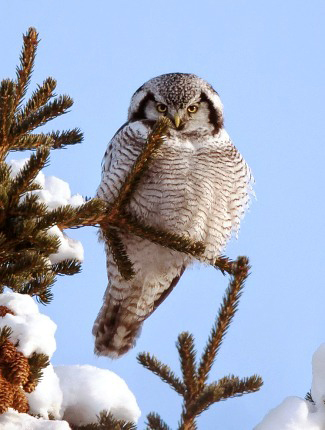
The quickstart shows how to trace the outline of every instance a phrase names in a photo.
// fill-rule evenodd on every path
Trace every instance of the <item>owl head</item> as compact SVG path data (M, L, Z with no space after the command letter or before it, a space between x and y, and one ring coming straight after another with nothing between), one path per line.
M187 133L200 131L216 134L223 126L223 109L221 101L217 92L205 81L194 74L178 73L169 73L154 78L148 81L137 90L132 97L128 114L128 120L131 122L141 120L148 120L155 121L161 116L167 116L172 122L174 129L181 133Z

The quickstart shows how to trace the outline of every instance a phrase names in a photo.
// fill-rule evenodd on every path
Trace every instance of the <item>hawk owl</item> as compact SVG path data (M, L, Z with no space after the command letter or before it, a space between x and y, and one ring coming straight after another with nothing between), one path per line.
M240 221L250 200L252 177L249 167L233 144L224 128L223 107L218 94L207 82L193 74L170 73L153 78L140 87L131 98L127 121L116 133L109 144L103 160L101 181L97 193L98 197L111 203L118 194L120 186L146 143L147 138L158 118L163 115L169 117L172 123L167 137L146 173L142 177L127 209L146 224L175 233L188 235L192 240L204 242L206 249L200 260L212 264L221 253L232 234L238 232ZM150 316L176 285L184 271L195 259L191 256L159 245L120 230L119 234L128 255L134 266L135 276L130 280L125 280L120 274L110 248L106 245L108 284L101 309L94 324L95 353L117 358L134 346L144 320Z

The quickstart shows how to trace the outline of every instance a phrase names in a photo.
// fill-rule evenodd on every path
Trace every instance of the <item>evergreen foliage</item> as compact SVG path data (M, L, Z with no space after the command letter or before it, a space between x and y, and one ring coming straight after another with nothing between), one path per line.
M48 133L32 134L36 128L65 113L72 106L73 100L67 95L55 97L56 80L48 77L32 94L28 101L24 102L33 69L38 41L38 35L35 29L30 28L25 36L19 66L17 67L16 80L4 79L0 85L0 280L0 291L7 287L17 292L33 295L43 303L48 303L52 297L51 289L58 274L71 275L80 271L80 263L74 260L65 260L57 264L50 264L49 256L57 251L60 244L58 238L48 233L48 228L62 221L64 225L71 226L71 219L76 224L83 220L84 212L88 210L89 202L76 210L69 207L62 207L52 212L31 192L42 187L34 181L37 175L48 163L50 150L81 142L83 138L79 128L63 132L55 131ZM5 161L9 151L34 150L27 162L14 178L11 174L10 168Z
M204 253L204 243L194 241L185 235L179 235L146 225L127 210L130 199L144 173L168 134L169 120L164 118L158 121L133 167L125 179L118 196L112 204L108 204L96 198L88 200L77 208L67 205L51 210L32 192L42 188L35 180L40 170L48 164L50 151L81 142L83 137L79 129L33 133L37 128L66 113L73 103L68 95L55 96L56 81L49 77L25 100L33 69L38 41L38 33L31 27L23 37L23 46L15 80L5 79L0 84L0 294L6 286L16 292L32 295L46 305L52 298L52 288L58 275L73 275L80 271L80 262L74 259L68 259L52 264L49 257L58 251L60 240L47 231L56 224L61 230L85 226L100 226L104 236L111 249L122 276L128 280L134 275L132 263L120 238L120 231L131 233L166 247L198 257ZM199 360L195 348L194 336L186 332L179 334L177 345L183 377L178 377L168 366L149 353L139 354L137 361L157 375L184 399L178 430L195 430L197 417L214 403L258 390L262 384L261 378L256 376L240 379L232 375L224 377L215 382L208 383L208 376L227 330L237 309L238 302L249 270L248 260L243 256L232 262L225 257L219 257L213 266L230 275L231 280L206 346ZM26 358L10 340L11 330L7 327L0 329L0 414L12 407L21 412L28 412L28 403L24 393L33 391L42 376L42 370L50 363L47 355L35 353ZM135 425L114 419L109 413L101 412L97 423L79 427L71 425L73 430L136 429ZM5 159L11 151L33 151L23 168L14 177ZM158 414L147 415L147 429L166 430L170 429ZM13 311L4 306L0 306L0 318Z
M262 386L262 379L256 375L240 379L232 375L224 377L215 382L207 383L208 377L224 337L237 309L238 304L249 269L248 259L240 256L235 262L222 258L215 263L216 267L220 266L221 270L226 271L230 274L231 279L218 314L205 347L198 364L193 335L187 332L180 333L176 346L178 350L182 374L182 379L178 378L170 368L155 357L147 353L138 354L138 361L145 367L157 375L179 394L183 397L183 403L181 416L177 430L197 430L196 418L214 403L230 398L257 391ZM170 429L158 414L151 414L147 417L148 429L155 430Z
M180 378L165 364L149 353L141 353L137 356L139 363L158 376L183 398L182 410L177 430L194 430L198 429L196 418L213 404L227 399L258 391L263 383L262 379L257 375L242 378L232 375L225 376L214 382L208 382L209 373L220 349L223 340L237 310L239 301L250 269L247 257L239 257L234 262L225 257L220 257L215 263L216 268L230 275L230 281L214 324L211 330L207 343L199 360L195 348L194 336L186 331L180 334L176 345L179 355L182 377ZM103 412L102 420L98 423L87 426L73 427L74 430L103 430L128 428L124 421L116 420ZM147 430L172 430L158 413L149 413L147 417ZM135 426L130 428L136 430Z
M80 426L70 425L73 430L136 430L137 426L131 423L121 420L117 420L111 414L104 411L100 413L98 418L98 422L93 424L89 424L84 426Z
M23 355L23 353L17 350L17 344L14 344L10 341L11 329L5 326L0 331L0 413L6 412L9 407L15 408L18 412L28 412L29 407L25 393L31 393L36 387L42 375L42 371L49 363L48 357L44 354L34 353L28 358ZM0 306L0 319L8 313L14 315L12 311L5 306Z

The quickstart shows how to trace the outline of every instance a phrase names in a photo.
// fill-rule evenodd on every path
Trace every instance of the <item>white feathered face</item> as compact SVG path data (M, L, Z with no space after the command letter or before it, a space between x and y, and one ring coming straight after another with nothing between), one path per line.
M223 111L221 102L219 96L209 84L197 76L189 74L173 73L159 76L150 80L137 90L131 100L131 104L129 110L129 121L147 120L151 121L155 121L161 116L166 116L170 118L175 129L181 133L202 132L216 133L223 127Z

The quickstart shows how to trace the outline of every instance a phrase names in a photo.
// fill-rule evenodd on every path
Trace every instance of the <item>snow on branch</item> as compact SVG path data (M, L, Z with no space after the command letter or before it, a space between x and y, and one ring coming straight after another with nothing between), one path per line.
M312 359L312 387L310 392L306 395L305 399L293 396L285 398L282 403L270 411L264 418L261 423L254 427L254 430L272 430L276 429L287 430L323 430L325 426L325 344L324 342L315 352Z
M86 365L64 366L53 367L50 363L50 359L56 348L54 336L56 329L56 325L49 317L40 313L36 304L29 295L8 292L0 295L0 342L2 346L0 356L1 383L0 404L2 415L0 415L0 427L9 430L16 428L5 423L21 425L33 425L33 429L41 428L50 429L68 429L67 423L78 426L83 426L97 422L97 418L103 410L109 413L117 420L123 420L136 423L140 416L140 411L134 396L127 386L124 380L111 371ZM59 421L52 427L45 422L52 417ZM42 417L40 421L27 415L27 412ZM37 371L41 363L43 367L42 375ZM18 413L8 408L15 408ZM8 366L12 370L8 372Z

